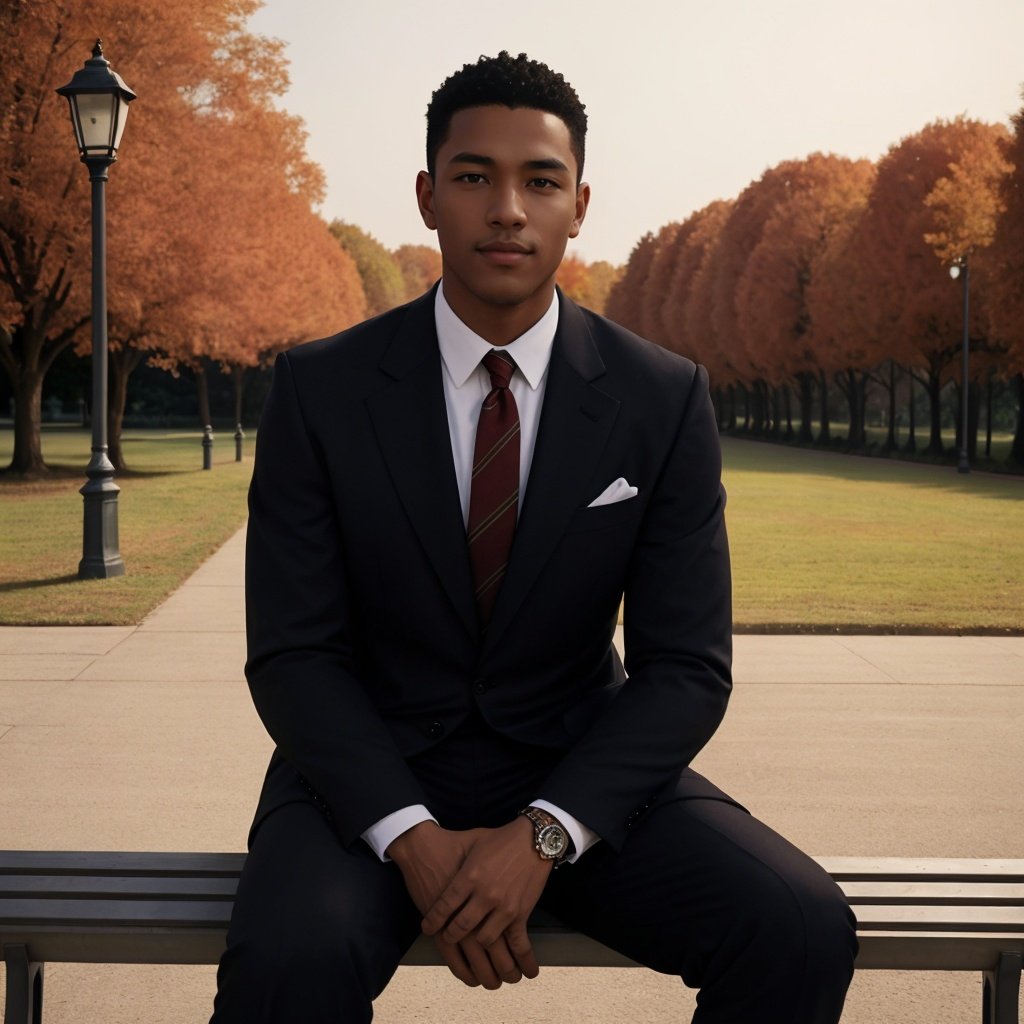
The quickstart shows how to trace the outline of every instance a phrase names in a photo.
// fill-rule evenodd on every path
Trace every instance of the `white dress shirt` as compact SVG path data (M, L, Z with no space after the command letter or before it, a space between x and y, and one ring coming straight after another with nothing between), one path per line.
M447 302L439 284L435 299L435 321L442 363L442 378L455 470L464 522L468 522L472 468L478 419L483 401L491 389L490 377L481 360L495 347L474 332L459 319ZM519 509L525 496L545 391L548 368L558 321L558 297L556 293L548 310L532 328L502 348L517 364L509 385L519 412L521 439ZM361 836L382 860L388 860L385 851L395 838L422 821L435 820L425 805L412 805L395 811L366 830ZM574 854L569 860L574 861L600 838L594 832L563 810L545 800L534 800L531 805L547 810L563 824L573 842Z

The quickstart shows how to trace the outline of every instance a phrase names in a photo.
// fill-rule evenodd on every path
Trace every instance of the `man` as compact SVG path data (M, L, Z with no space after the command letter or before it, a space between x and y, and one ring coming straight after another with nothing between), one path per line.
M567 241L579 233L591 192L582 179L586 115L573 89L544 65L504 53L463 67L435 92L428 111L427 166L415 183L420 214L439 239L444 264L441 286L404 308L280 356L259 434L247 546L248 679L258 711L277 745L261 797L219 980L214 1021L369 1021L374 1000L421 929L433 937L455 977L488 988L538 974L525 923L537 903L628 956L701 988L696 1021L824 1023L838 1020L856 949L852 918L836 887L817 866L686 766L718 727L730 691L730 583L716 427L703 370L570 303L553 284ZM611 641L624 595L625 672Z

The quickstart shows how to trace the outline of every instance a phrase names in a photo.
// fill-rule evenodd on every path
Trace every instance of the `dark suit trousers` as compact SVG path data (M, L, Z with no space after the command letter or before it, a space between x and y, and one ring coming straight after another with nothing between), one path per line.
M574 863L553 873L541 901L568 923L659 972L674 974L699 991L695 1022L707 1024L825 1024L839 1020L856 950L853 916L833 881L809 858L730 800L677 799L658 804L634 825L620 854L600 843ZM220 966L213 1024L292 1023L354 1024L372 1019L372 1000L383 990L418 931L420 916L408 897L396 865L381 862L360 840L346 849L321 811L309 803L294 803L274 811L257 830L242 878L225 954ZM497 826L506 822L534 796L555 755L507 741L478 727L468 727L413 762L435 813L445 827Z

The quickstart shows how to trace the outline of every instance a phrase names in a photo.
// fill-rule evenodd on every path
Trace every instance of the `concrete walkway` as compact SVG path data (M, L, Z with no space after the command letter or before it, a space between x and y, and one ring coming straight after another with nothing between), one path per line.
M728 717L697 766L751 810L813 854L1024 857L1024 638L741 636L736 639L736 689ZM244 641L242 598L243 534L238 534L138 628L0 628L0 848L242 850L270 746L250 703L242 672ZM539 980L489 993L466 990L441 970L403 968L378 1004L377 1019L387 1024L636 1021L658 1024L687 1020L694 998L676 981L644 971L546 969ZM51 1024L88 1020L156 1024L206 1021L214 987L213 967L51 965L47 969L46 1021ZM861 973L855 980L844 1021L856 1024L975 1022L980 1018L980 979L972 975Z

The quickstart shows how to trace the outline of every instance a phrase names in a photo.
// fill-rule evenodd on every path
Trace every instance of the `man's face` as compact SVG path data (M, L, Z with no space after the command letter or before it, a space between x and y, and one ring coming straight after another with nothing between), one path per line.
M589 202L589 185L577 185L577 165L571 149L568 128L558 116L531 108L512 109L497 105L464 109L453 116L448 136L437 153L434 176L421 171L417 180L417 195L424 224L437 231L442 254L445 295L463 320L520 306L526 318L539 319L550 303L555 275L569 238L577 236Z

